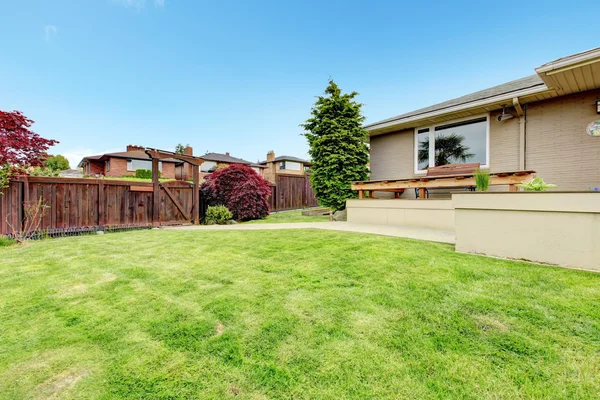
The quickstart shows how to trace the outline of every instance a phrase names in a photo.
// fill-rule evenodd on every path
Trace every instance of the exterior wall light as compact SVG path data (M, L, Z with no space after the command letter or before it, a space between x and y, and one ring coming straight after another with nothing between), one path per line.
M600 100L597 100L596 103L596 108L597 114L600 114Z

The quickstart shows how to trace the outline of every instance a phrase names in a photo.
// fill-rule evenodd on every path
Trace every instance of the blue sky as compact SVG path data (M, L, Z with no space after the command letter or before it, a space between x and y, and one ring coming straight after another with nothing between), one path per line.
M36 121L34 128L40 135L61 141L51 152L65 154L73 161L84 155L121 150L129 143L171 149L179 142L192 144L196 153L229 151L232 155L251 160L263 159L269 149L280 155L306 156L307 146L299 126L308 116L315 96L322 93L330 76L346 91L358 91L368 123L535 73L533 68L562 56L600 46L597 30L588 20L600 12L600 3L544 1L407 2L397 1L273 1L111 0L4 0L0 17L0 33L3 39L0 60L0 110L20 110Z

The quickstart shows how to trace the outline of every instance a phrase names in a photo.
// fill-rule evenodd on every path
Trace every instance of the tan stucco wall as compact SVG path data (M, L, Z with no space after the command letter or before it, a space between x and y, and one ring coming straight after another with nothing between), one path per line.
M600 271L600 227L600 193L531 193L521 192L519 193L470 193L453 195L453 204L455 209L456 243L456 250L460 252L484 254L494 256L535 261L577 268L590 269Z
M587 185L595 186L600 185L600 137L589 137L585 132L585 128L591 121L600 120L600 115L596 114L594 103L600 96L600 91L595 90L526 105L527 112L526 135L526 163L525 168L535 170L545 181L559 185L556 190L585 190ZM401 179L414 176L414 129L371 137L371 180L391 178ZM496 118L502 111L498 110L490 113L490 168L492 172L518 170L520 154L519 143L519 120L514 109L510 109L515 118L499 123ZM406 191L401 197L414 197L414 191ZM494 191L505 191L506 187L492 187ZM381 198L389 195L377 193Z
M431 200L425 201L421 200L379 199L366 199L362 200L352 199L347 201L347 222L417 227L446 230L450 231L454 230L454 211L451 200Z

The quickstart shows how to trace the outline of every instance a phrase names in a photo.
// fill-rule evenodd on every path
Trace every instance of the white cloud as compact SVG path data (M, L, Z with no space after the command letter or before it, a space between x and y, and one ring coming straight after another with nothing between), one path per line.
M160 7L164 6L165 2L165 0L155 0L154 2L155 6Z
M45 39L48 43L51 40L51 36L56 34L57 32L57 28L53 25L46 25L44 29L45 33Z

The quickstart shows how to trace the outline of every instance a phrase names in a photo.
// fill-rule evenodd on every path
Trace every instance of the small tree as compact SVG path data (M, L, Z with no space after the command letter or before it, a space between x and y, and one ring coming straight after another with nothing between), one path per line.
M186 147L189 147L189 144L183 145L182 143L178 143L175 148L175 153L183 155Z
M11 178L16 172L21 171L28 167L42 166L47 157L47 150L53 145L58 143L57 141L43 138L29 129L35 121L26 118L20 111L5 112L0 110L0 190L7 186Z
M247 220L263 218L267 216L269 212L269 205L268 198L271 194L270 185L251 168L245 165L234 164L226 168L218 169L206 177L201 187L202 195L209 206L225 205L232 214L235 220Z
M362 127L365 118L361 115L361 104L353 100L359 93L353 92L345 95L333 80L329 80L329 84L325 91L325 96L319 96L311 111L312 117L300 126L305 129L304 135L307 139L310 147L309 152L312 159L311 174L312 187L320 205L336 210L341 210L345 208L347 199L356 197L356 193L349 187L352 181L366 180L368 176L369 151L367 146L368 134Z
M53 171L62 171L70 169L70 165L68 160L64 156L60 155L52 155L47 158L44 163L45 167L46 167Z

